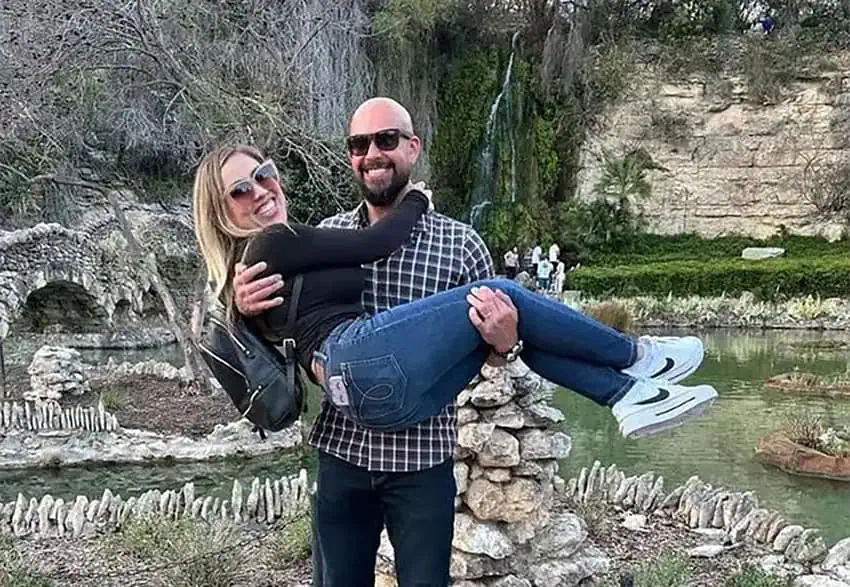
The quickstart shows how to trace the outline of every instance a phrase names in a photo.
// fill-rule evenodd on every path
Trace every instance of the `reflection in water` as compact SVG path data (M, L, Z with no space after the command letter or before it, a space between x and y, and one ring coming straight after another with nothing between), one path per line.
M664 476L668 491L694 474L711 484L737 490L755 490L764 506L777 510L794 522L823 529L828 540L834 542L850 533L850 484L793 476L755 462L752 457L758 439L781 426L788 414L803 410L821 413L832 422L850 422L850 402L816 397L799 397L762 390L762 382L770 376L796 368L823 374L846 370L849 352L801 352L789 343L825 339L850 341L850 334L782 331L748 333L715 331L705 334L707 353L705 364L687 381L691 383L710 382L717 387L721 398L707 415L664 436L628 442L621 438L611 412L565 390L556 396L556 403L568 416L563 428L573 437L573 454L562 463L562 475L568 477L597 459L606 464L617 463L623 470L635 474L652 471ZM227 497L233 476L248 482L254 475L278 477L304 468L315 471L315 451L307 449L307 457L280 454L251 460L230 460L213 463L87 468L0 472L0 503L14 500L19 492L29 497L50 493L67 501L80 493L94 499L107 487L128 497L150 489L178 488L188 481L195 482L197 492L216 491L216 495ZM175 347L138 351L132 360L154 358L166 361ZM309 390L310 420L318 413L318 392ZM115 352L116 360L123 360L124 353Z
M825 398L801 397L764 391L761 384L769 376L798 368L817 373L833 373L847 369L847 352L802 353L788 344L794 342L825 339L847 340L847 333L770 331L765 333L718 332L704 335L707 352L704 364L687 383L712 383L718 390L720 398L707 415L666 435L635 441L625 441L619 434L616 422L609 412L567 390L557 395L556 402L567 416L566 430L573 438L573 453L562 465L562 476L569 477L598 458L605 465L616 463L628 473L635 474L652 471L664 476L667 491L694 474L716 487L755 491L764 505L803 525L822 528L827 539L833 542L847 535L850 527L850 483L846 483L793 476L755 462L752 457L755 445L762 436L781 427L788 415L802 411L822 413L830 423L850 422L850 402Z
M98 498L105 488L125 498L139 495L151 489L179 489L187 482L194 482L196 495L207 494L229 499L233 478L239 478L245 490L250 488L251 479L255 477L276 479L286 475L296 474L302 468L314 470L313 455L301 456L296 450L249 459L229 459L215 462L167 464L160 463L144 465L78 467L49 470L34 470L0 471L0 504L16 500L18 492L27 497L39 497L49 492L54 498L62 497L66 502L71 501L78 495L86 495L89 499Z

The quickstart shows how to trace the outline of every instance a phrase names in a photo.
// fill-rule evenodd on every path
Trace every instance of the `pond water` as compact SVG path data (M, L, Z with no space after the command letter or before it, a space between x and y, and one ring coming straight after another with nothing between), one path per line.
M620 436L616 422L611 415L588 400L569 392L558 393L555 404L567 415L566 430L573 438L573 453L562 466L562 476L568 478L597 459L606 466L614 462L629 475L652 471L664 476L667 491L695 475L716 487L755 491L762 505L779 511L788 519L806 526L822 528L830 544L850 534L850 482L838 482L795 476L753 461L754 448L761 437L781 427L789 414L805 412L822 414L831 423L850 423L850 400L804 397L765 391L761 385L767 377L795 369L820 373L845 372L850 356L848 352L802 352L791 345L796 342L818 340L850 340L850 333L772 331L752 333L715 331L703 335L707 350L704 364L686 383L711 383L718 389L719 399L705 416L662 436L627 442Z
M738 331L714 331L703 334L707 351L705 363L688 382L709 382L716 386L721 397L707 415L664 436L632 441L622 440L610 412L564 389L557 394L554 402L568 416L563 428L574 438L572 455L562 463L562 474L566 479L597 459L606 465L615 463L630 475L652 471L664 476L668 491L695 473L712 485L757 492L762 504L803 525L822 528L830 544L850 533L850 484L793 476L753 461L754 446L762 436L782 426L788 415L800 411L821 413L833 423L850 423L850 401L796 396L763 391L762 383L767 377L794 369L823 373L844 372L848 367L850 352L803 352L792 345L797 342L819 340L850 340L850 333L778 331L745 333ZM12 501L19 491L30 497L48 493L68 500L81 493L95 498L106 486L128 498L150 489L178 488L188 481L194 481L197 493L214 491L217 496L228 496L232 477L248 481L254 476L279 477L305 468L315 470L315 452L308 450L251 459L192 464L162 464L0 472L0 502ZM174 347L129 352L111 351L116 360L179 360ZM310 393L310 419L317 413L318 393ZM26 369L23 360L14 362L13 370ZM87 360L105 359L104 354L87 356Z
M96 349L82 348L78 349L83 361L90 364L106 363L110 358L117 364L124 362L138 362L151 359L168 362L179 367L183 365L183 356L180 347L174 343L158 347L137 349ZM49 343L48 338L42 335L29 336L21 333L13 333L3 341L3 354L7 383L14 383L17 379L28 378L26 371L36 351L42 346Z

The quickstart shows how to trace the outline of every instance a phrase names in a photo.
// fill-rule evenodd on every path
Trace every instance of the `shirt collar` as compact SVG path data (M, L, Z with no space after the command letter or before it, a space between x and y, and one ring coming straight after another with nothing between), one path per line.
M355 208L354 213L355 218L357 221L359 228L363 228L368 227L369 223L368 216L368 210L365 201L361 201L359 205Z

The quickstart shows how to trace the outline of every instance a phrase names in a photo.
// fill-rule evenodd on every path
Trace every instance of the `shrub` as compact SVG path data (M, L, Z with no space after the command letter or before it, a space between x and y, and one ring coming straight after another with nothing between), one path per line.
M572 502L572 511L580 518L585 521L588 533L593 537L604 535L605 531L611 524L610 516L608 514L607 504L600 497L592 497L591 501L585 502L578 500Z
M100 393L100 399L105 409L109 411L118 411L124 406L125 402L121 389L118 389L111 387L103 389Z
M0 585L4 587L51 587L55 584L52 579L31 571L31 565L17 549L14 544L15 539L8 536L0 536Z
M171 587L228 587L234 584L240 569L241 556L237 546L237 536L233 526L222 522L206 523L194 520L182 519L173 521L153 518L144 518L131 521L115 538L112 547L120 552L127 553L146 563L166 566L164 581Z
M820 436L825 432L825 426L822 418L819 414L805 413L795 413L788 416L785 426L785 431L789 439L798 444L817 450L821 450L821 445Z
M762 570L757 567L750 565L746 565L739 574L735 575L726 582L726 587L787 587L790 583L790 579L785 579L771 575Z
M695 234L667 235L644 234L636 234L626 242L619 243L617 248L598 248L593 252L590 260L593 264L606 265L624 265L664 261L696 259L739 258L743 249L749 247L780 247L786 249L786 258L838 256L850 254L850 241L846 240L830 242L823 238L782 234L772 238L763 240L742 236L729 236L707 239Z
M632 318L627 308L623 304L612 302L606 302L586 308L586 313L593 318L621 332L629 332L632 330L633 322Z
M605 296L616 295L621 297L643 295L666 296L670 294L677 296L697 295L704 296L739 295L748 290L761 300L772 300L796 294L811 294L823 297L839 297L847 294L850 281L850 259L842 257L829 258L776 259L757 261L724 259L708 261L674 261L625 266L601 267L584 267L574 272L571 281L573 287L593 296Z
M635 587L685 587L690 579L691 571L688 560L681 555L669 554L644 564L633 576Z
M311 524L308 518L295 520L286 525L281 532L276 535L270 545L271 563L277 568L285 568L295 563L309 559L312 553L312 537Z

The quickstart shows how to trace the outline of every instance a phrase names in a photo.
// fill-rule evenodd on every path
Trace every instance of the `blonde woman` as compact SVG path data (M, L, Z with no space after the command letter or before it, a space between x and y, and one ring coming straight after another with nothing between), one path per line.
M365 275L361 265L381 259L410 239L419 218L430 209L430 193L408 184L391 215L363 230L319 228L288 222L286 201L274 163L253 148L237 146L215 150L202 161L195 178L194 215L197 237L219 299L228 307L234 306L231 276L236 263L267 263L263 276L280 275L284 282L284 303L254 318L264 333L295 338L299 361L338 410L364 427L386 432L402 430L436 415L480 371L490 351L474 326L469 300L480 287L496 289L518 309L520 341L502 357L509 362L520 357L541 376L612 408L623 436L635 438L675 427L706 409L718 396L713 387L676 385L698 368L703 358L703 343L694 337L643 338L636 340L506 279L486 280L455 288L368 317L360 301ZM382 151L393 151L406 136L400 129L386 129L373 134L349 136L349 152L368 150L372 142ZM282 332L289 313L286 281L299 274L304 277L293 332ZM266 285L270 292L279 288L275 280Z

